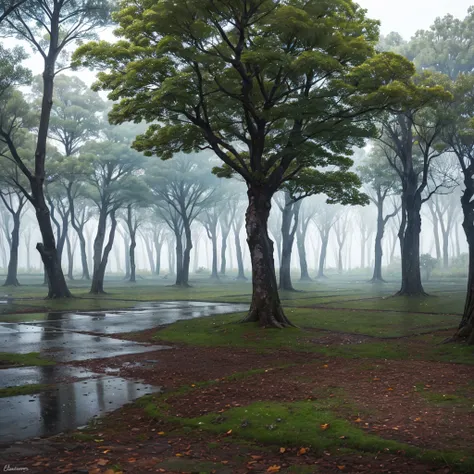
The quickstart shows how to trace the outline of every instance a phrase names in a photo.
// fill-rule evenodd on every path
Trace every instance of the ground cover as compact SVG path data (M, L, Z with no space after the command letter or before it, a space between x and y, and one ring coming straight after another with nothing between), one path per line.
M462 292L445 292L445 285L431 284L432 297L418 301L387 298L369 285L362 293L358 283L337 281L320 285L316 282L304 286L306 291L281 295L288 314L298 328L281 331L238 324L243 314L222 315L181 321L161 328L120 335L122 339L171 345L173 350L77 362L73 364L94 372L141 379L146 383L163 387L164 393L146 397L90 424L84 429L48 440L26 442L4 459L6 463L24 449L20 462L32 472L88 472L92 474L119 472L183 472L224 473L276 472L293 473L367 472L374 473L467 473L474 472L472 449L474 438L474 348L459 344L443 344L459 323L457 309L462 303ZM205 285L181 293L164 286L153 289L144 284L132 289L113 288L103 301L114 296L148 298L179 299L246 301L249 285L224 283L216 288ZM459 288L458 282L453 282L450 288Z

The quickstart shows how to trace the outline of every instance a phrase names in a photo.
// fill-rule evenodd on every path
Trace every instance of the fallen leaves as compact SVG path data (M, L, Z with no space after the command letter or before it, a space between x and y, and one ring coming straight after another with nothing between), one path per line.
M160 436L164 436L165 434L165 432L163 431L156 433Z
M282 454L286 452L286 448L282 447L280 447L279 452Z
M297 455L300 456L306 454L308 452L308 448L303 447L298 450Z
M323 424L320 425L321 430L326 430L328 429L330 425L327 423Z
M281 471L281 466L277 465L273 465L269 467L268 468L266 472L272 473Z

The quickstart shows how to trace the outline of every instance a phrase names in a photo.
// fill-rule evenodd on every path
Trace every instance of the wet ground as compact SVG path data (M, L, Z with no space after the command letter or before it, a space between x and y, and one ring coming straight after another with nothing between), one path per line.
M0 346L2 352L15 353L39 352L41 356L57 362L62 365L39 367L27 367L0 369L0 388L33 384L48 384L52 389L37 394L0 398L0 446L31 437L52 435L83 425L93 417L115 409L148 393L160 390L161 388L143 384L138 380L127 380L113 376L114 372L110 370L110 376L105 376L64 365L68 362L104 358L155 351L149 363L158 363L156 351L172 349L167 346L144 344L117 339L108 335L149 329L179 320L246 310L247 305L197 302L165 302L149 304L142 303L130 310L81 313L71 312L58 312L45 314L42 320L34 322L0 323Z

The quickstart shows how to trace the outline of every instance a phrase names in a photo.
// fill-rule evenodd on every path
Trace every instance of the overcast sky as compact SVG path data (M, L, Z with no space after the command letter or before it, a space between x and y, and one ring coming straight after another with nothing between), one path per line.
M428 29L434 21L436 17L442 17L449 13L458 18L464 18L467 13L468 7L474 4L474 0L358 0L359 5L368 10L368 17L381 20L381 33L386 34L392 31L399 32L407 41L418 29Z

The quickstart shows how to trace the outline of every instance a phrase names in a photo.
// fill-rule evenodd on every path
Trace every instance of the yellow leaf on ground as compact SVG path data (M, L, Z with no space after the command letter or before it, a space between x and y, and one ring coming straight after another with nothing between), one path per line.
M281 447L279 451L281 454L285 453L286 449L287 448Z
M161 432L156 433L161 436L165 435L165 432L161 431Z
M273 465L271 466L267 469L267 473L268 472L270 473L279 472L281 468L281 466L277 465Z
M346 465L339 465L337 466L339 470L344 470L345 466Z
M390 387L386 390L391 391L395 390L391 387Z
M356 418L358 419L354 420L355 423L359 423L363 421L362 420L361 418Z
M303 447L299 449L297 454L298 456L306 454L308 450L308 449Z
M323 424L321 424L320 427L322 430L326 430L328 429L330 425L327 423Z
M180 453L176 453L175 456L178 457L182 457L182 454Z
M106 459L99 459L97 462L98 465L100 466L104 466L110 462Z
M226 434L228 435L232 434L232 429L229 430L229 432L228 430Z
M422 420L421 417L416 417L414 421L416 422L420 422Z

